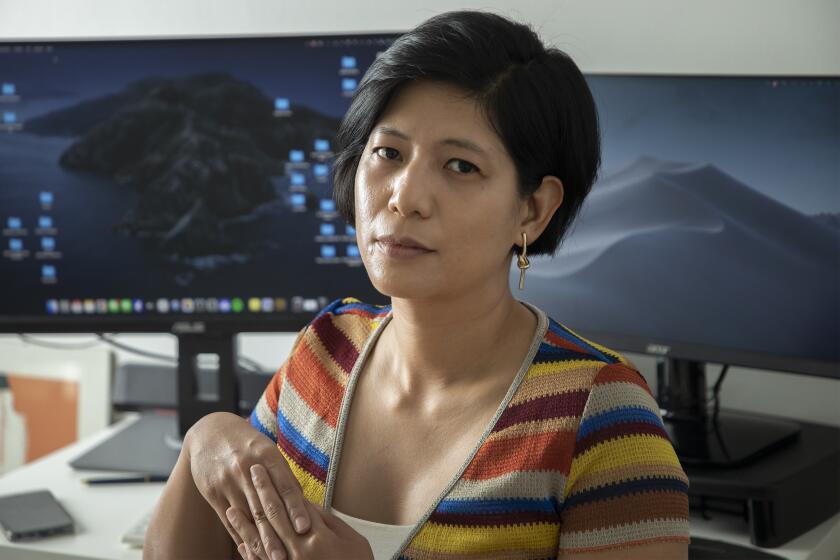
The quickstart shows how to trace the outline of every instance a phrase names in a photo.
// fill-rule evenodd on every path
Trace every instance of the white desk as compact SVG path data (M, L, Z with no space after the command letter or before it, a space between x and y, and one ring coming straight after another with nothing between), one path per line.
M22 544L10 543L0 534L0 560L108 559L142 560L142 549L129 547L120 542L122 534L136 522L147 511L153 507L164 486L163 483L88 486L80 481L95 476L116 476L120 473L99 471L75 471L67 463L133 422L138 416L131 415L100 432L42 458L22 468L17 469L0 478L0 495L22 492L30 490L48 488L69 512L76 522L77 534L52 537L36 542Z
M137 417L132 415L103 431L0 478L0 495L38 489L49 488L62 503L77 522L77 535L53 537L35 543L21 544L10 543L0 535L0 560L109 559L138 560L142 558L141 550L130 548L120 542L122 534L146 512L153 507L163 487L162 483L93 487L85 486L80 480L93 476L112 476L119 473L95 471L75 471L68 466L68 462L134 421ZM768 550L792 560L840 560L840 513L812 530L779 548ZM745 525L740 520L719 516L708 522L692 515L692 535L722 540L744 545L750 545Z

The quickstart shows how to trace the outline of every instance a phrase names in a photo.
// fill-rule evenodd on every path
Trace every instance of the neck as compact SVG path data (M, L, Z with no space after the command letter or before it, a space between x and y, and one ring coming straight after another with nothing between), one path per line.
M385 366L380 370L395 406L401 403L422 404L427 410L436 407L444 398L485 387L489 389L500 384L507 388L515 375L535 332L537 320L532 311L513 298L506 285L501 293L475 293L453 300L420 300L392 298L392 319L380 336Z

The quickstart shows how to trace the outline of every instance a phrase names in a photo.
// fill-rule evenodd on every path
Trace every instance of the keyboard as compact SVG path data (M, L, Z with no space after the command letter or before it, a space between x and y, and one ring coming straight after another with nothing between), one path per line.
M689 560L722 560L726 559L737 560L788 560L781 556L758 549L716 540L691 536L691 542L689 546Z
M150 509L133 525L122 535L121 541L133 547L142 547L144 542L145 535L154 510Z

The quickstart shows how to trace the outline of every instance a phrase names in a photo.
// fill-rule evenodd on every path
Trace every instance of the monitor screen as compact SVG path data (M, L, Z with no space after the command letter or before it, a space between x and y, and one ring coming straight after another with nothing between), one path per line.
M840 78L590 75L587 79L598 107L602 136L603 158L599 176L570 234L554 258L532 258L523 298L537 304L562 323L596 341L622 349L676 357L840 377ZM512 286L520 271L513 267Z
M2 236L0 323L2 330L168 330L174 318L194 318L256 330L299 328L330 300L350 294L376 304L388 301L371 286L360 259L354 231L335 211L330 173L334 137L358 83L370 63L395 40L396 34L336 36L0 43L0 232Z

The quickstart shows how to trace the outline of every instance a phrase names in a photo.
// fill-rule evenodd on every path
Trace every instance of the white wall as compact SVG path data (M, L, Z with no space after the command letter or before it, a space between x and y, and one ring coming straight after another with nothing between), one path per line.
M568 52L585 72L616 72L737 74L840 75L840 0L568 0L456 2L437 0L418 2L349 1L223 0L0 0L0 38L34 38L267 34L354 31L402 31L438 12L462 8L490 9L533 24L545 41ZM722 406L840 425L840 385L839 381L732 367L723 386ZM248 335L240 336L241 352L273 370L285 357L293 340L290 335ZM175 354L174 338L164 335L124 335L119 339L148 349ZM651 383L655 388L655 360L629 353ZM711 366L708 382L713 383L719 367ZM80 337L50 337L51 340L75 340Z

